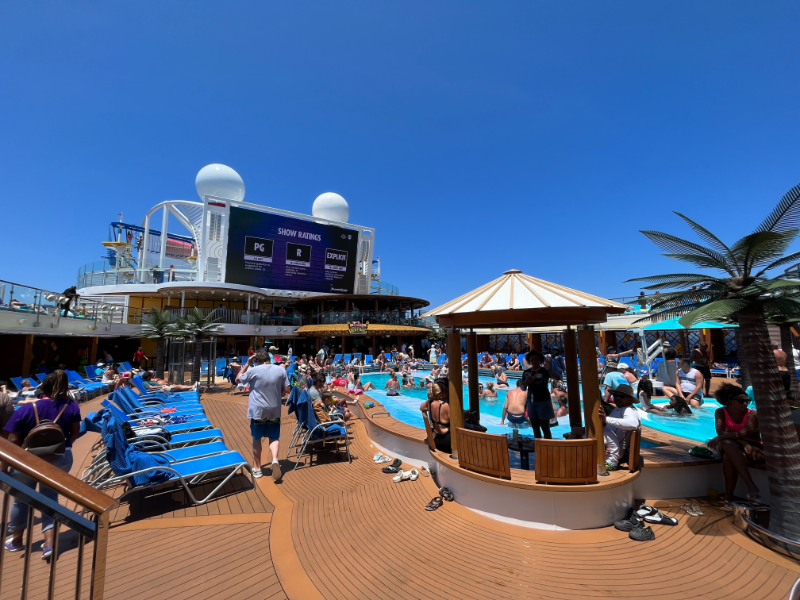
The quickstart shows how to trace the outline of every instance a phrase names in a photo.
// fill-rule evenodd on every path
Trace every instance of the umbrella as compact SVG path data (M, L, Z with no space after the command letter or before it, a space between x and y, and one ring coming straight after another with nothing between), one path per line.
M724 323L713 321L701 321L688 328L681 326L679 322L679 318L675 317L664 321L649 324L640 328L646 331L661 331L684 330L713 329L717 329L738 328L737 324Z

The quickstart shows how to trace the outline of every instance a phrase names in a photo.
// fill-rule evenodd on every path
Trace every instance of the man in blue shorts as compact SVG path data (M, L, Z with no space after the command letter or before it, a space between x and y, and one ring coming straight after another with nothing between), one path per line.
M250 390L247 416L250 420L251 434L253 438L253 475L257 478L262 477L261 464L262 438L267 438L272 456L272 477L274 481L280 480L282 474L278 459L282 397L290 391L290 383L285 369L280 365L271 364L269 355L263 348L250 357L237 375L237 381L248 386Z

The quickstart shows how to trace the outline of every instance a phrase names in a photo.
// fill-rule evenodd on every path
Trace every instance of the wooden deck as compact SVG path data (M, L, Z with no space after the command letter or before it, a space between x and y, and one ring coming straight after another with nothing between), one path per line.
M131 496L115 513L110 536L107 599L194 598L239 599L290 598L294 600L403 598L470 599L676 598L774 599L785 598L800 573L799 566L758 546L732 527L729 515L702 501L706 516L692 519L678 508L680 502L662 503L662 510L680 519L677 527L655 527L656 541L638 544L613 528L574 532L529 530L490 520L452 502L432 513L422 509L437 492L431 477L397 484L370 460L375 451L361 422L353 423L352 465L333 456L289 472L294 465L284 460L284 481L274 485L267 467L255 490L246 478L233 482L224 497L203 507L193 508L181 494L157 493ZM225 444L249 457L250 443L245 396L229 396L226 391L202 396L207 415L225 433ZM63 532L59 598L73 597L72 582L76 557L74 535ZM21 561L20 554L7 554L0 598L17 598ZM30 598L43 598L47 572L37 553L34 557ZM84 436L75 448L76 468L87 459L96 436ZM282 441L287 442L295 420L284 418Z

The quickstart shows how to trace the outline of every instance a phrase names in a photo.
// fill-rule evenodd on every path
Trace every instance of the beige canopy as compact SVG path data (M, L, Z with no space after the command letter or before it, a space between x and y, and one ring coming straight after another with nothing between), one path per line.
M422 315L435 317L441 326L474 328L499 326L512 327L539 327L551 325L571 325L592 324L605 322L608 314L622 314L627 309L626 305L525 275L519 270L512 269L505 272L501 277L428 312Z

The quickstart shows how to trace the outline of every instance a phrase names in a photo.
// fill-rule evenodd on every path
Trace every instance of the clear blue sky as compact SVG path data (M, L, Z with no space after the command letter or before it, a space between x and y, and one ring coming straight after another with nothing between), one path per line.
M512 269L607 297L638 293L638 288L620 283L629 277L683 270L637 232L649 228L688 233L672 210L683 211L729 239L749 232L800 177L800 79L798 75L800 2L477 2L462 0L423 2L192 2L5 2L0 5L0 164L3 216L0 278L59 290L74 283L78 265L100 258L109 223L122 211L127 222L140 222L146 209L165 199L197 199L193 177L203 165L216 161L232 166L244 177L249 201L307 213L319 192L336 191L350 201L352 222L375 227L386 279L408 294L443 303Z

